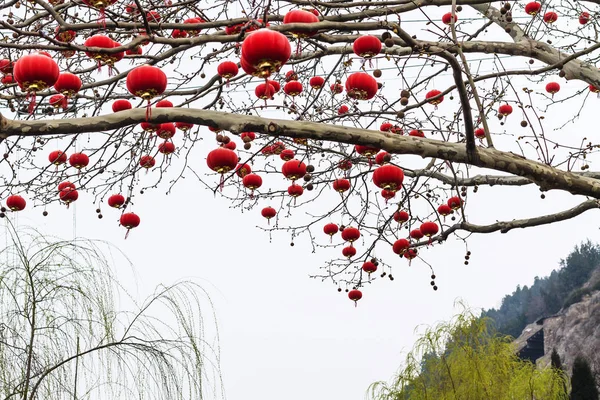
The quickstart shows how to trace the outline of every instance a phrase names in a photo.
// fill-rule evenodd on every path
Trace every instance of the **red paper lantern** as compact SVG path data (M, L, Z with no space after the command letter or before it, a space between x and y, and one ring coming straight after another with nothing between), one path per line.
M340 94L343 92L344 88L344 86L339 83L335 83L335 84L330 85L330 90L332 91L333 95Z
M317 90L321 88L325 83L325 81L323 77L317 76L315 76L311 78L310 77L309 84L313 89Z
M355 302L355 306L357 305L357 301L359 301L362 297L362 292L359 290L353 289L355 290L351 290L348 294L348 298L353 301Z
M474 132L474 136L479 139L484 139L485 137L485 130L482 128L476 128Z
M389 164L378 167L373 173L373 181L377 187L387 190L394 191L398 191L401 187L403 182L404 176L402 169L394 165Z
M117 209L122 207L125 202L125 198L123 195L119 194L113 194L115 195L111 195L108 199L107 202L110 207L117 208Z
M151 155L143 155L140 159L139 163L141 167L146 168L144 169L149 169L155 166L156 161L155 160Z
M427 92L425 97L428 101L430 104L437 105L441 103L444 99L444 96L441 96L435 99L432 99L435 97L439 95L441 95L442 92L438 90L435 89L428 92Z
M175 124L176 128L181 130L182 132L186 132L191 129L194 125L192 123L182 122L176 122Z
M458 18L459 17L455 14L453 19L453 17L451 12L448 12L442 16L442 21L445 25L449 25L454 22L454 23L457 22Z
M219 64L217 68L217 73L222 77L228 80L233 77L237 76L237 75L239 71L237 64L231 61L224 61Z
M121 215L120 220L120 224L127 229L127 232L125 236L125 239L127 239L130 230L134 228L138 227L141 221L139 216L137 214L133 213L125 213Z
M299 94L303 91L303 85L298 81L290 81L285 84L284 88L284 92L288 95L293 97Z
M118 112L130 109L132 109L132 105L128 100L122 99L120 99L113 102L112 107L113 112Z
M396 193L396 191L384 189L382 189L381 194L381 195L386 201L386 205L387 203L387 201L395 197Z
M284 161L289 161L293 159L295 155L295 153L293 150L289 149L283 149L280 154L280 158Z
M403 238L401 238L394 242L392 249L394 253L399 255L402 256L410 247L410 243L407 239Z
M14 83L15 81L12 74L7 74L3 76L0 81L3 85L8 85Z
M419 240L424 236L420 229L415 229L411 231L410 231L409 235L412 239Z
M81 79L77 76L68 72L60 74L54 86L55 90L61 93L68 98L78 93L81 88L82 84Z
M418 137L425 137L425 135L423 131L422 130L418 130L414 129L409 132L409 136Z
M81 169L85 167L89 164L89 158L86 154L82 153L73 153L69 158L69 164L73 167L80 170Z
M59 165L64 164L67 160L67 156L64 152L59 150L55 150L50 153L48 158L50 162L51 163L58 166Z
M258 85L255 89L255 95L260 99L267 100L273 98L275 91L272 85L267 83L263 83Z
M383 122L380 127L380 131L385 132L391 131L392 127L393 129L393 124L389 122Z
M175 152L175 145L171 142L166 141L161 143L158 146L158 151L162 154L166 155L171 154Z
M297 81L298 79L298 75L295 71L291 70L289 71L287 71L285 75L285 81L288 82L293 81Z
M134 48L126 50L125 54L128 55L141 55L143 52L142 48L139 46L134 47Z
M368 35L358 37L353 43L353 52L360 57L367 58L371 58L379 54L382 48L382 45L379 37Z
M580 24L583 25L587 24L590 20L590 15L589 13L584 11L580 14L579 19L578 18Z
M284 163L282 167L282 172L285 177L293 181L303 178L306 174L306 164L298 160L293 159Z
M171 37L175 39L185 38L188 36L188 32L184 30L174 29L173 30L171 34Z
M376 155L375 160L376 164L381 165L388 164L391 160L391 155L385 151L381 151ZM390 161L386 161L389 160L390 160Z
M290 185L292 186L289 186L287 191L289 195L295 198L300 196L303 194L304 190L302 186L294 184Z
M28 93L30 97L29 112L32 113L35 108L35 99L36 93L51 87L55 84L59 76L59 69L57 64L53 59L40 54L33 53L22 57L15 63L13 71L13 76L23 91Z
M147 101L148 105L147 104L146 120L148 120L150 116L150 100L160 95L164 92L167 86L167 78L164 72L159 68L148 65L144 65L131 70L128 74L126 80L126 85L129 92L133 95L141 98Z
M368 100L373 98L377 93L378 89L378 85L376 80L370 75L366 73L362 72L356 72L351 74L346 81L345 87L349 97L354 99L361 100Z
M76 32L72 30L61 31L59 25L55 30L55 36L56 40L62 43L69 43L73 41L76 37Z
M251 198L253 197L253 193L254 191L262 186L262 179L259 175L251 173L246 175L242 178L242 183L246 188L251 190Z
M154 133L155 132L159 129L160 125L161 124L154 124L146 122L142 122L140 125L144 132L150 133Z
M347 179L335 179L332 185L334 190L340 193L343 193L350 189L351 184L349 180Z
M331 239L335 234L337 234L339 230L339 229L338 225L334 223L329 223L325 225L323 229L324 233L330 236Z
M246 164L238 164L235 170L235 171L238 176L238 177L242 178L248 174L250 174L252 171L250 165Z
M455 197L451 197L447 202L448 206L452 208L453 210L457 210L461 208L462 202L461 198L457 196L453 196Z
M500 106L498 110L499 114L505 117L506 117L512 113L513 111L513 107L508 104L504 104Z
M410 215L405 211L398 211L394 213L393 218L396 222L400 223L404 223L408 221L410 219Z
M0 59L0 73L5 74L12 74L13 72L14 62L11 61L7 59Z
M538 14L541 9L541 3L537 2L533 1L535 2L530 2L526 4L525 8L525 12L530 15L534 16Z
M437 209L438 213L444 217L451 214L453 212L450 206L446 204L441 204Z
M267 78L266 83L271 85L272 86L273 86L275 93L277 93L279 92L281 88L280 84L276 81L268 79Z
M58 186L58 192L68 189L76 190L76 186L72 183L68 181L62 181Z
M184 20L183 24L198 24L206 22L202 18L196 17L195 18L191 18ZM200 34L201 29L186 29L190 36L196 36Z
M411 260L417 257L418 254L416 249L412 248L414 249L408 249L403 255L405 259L406 257L409 261L409 266Z
M381 149L369 146L359 145L355 145L355 149L357 153L364 156L368 158L370 158L377 154L380 150Z
M269 224L270 223L270 219L276 216L277 212L275 209L269 206L264 208L263 208L261 212L261 215L268 220Z
M78 191L74 189L70 188L68 188L59 192L59 198L62 202L66 204L68 209L69 204L77 200L78 198Z
M343 240L352 243L359 239L360 237L360 230L354 227L347 227L342 230L341 235Z
M555 82L550 82L545 86L546 91L552 95L560 91L560 87L559 83Z
M55 94L57 95L52 95L49 99L48 103L56 109L58 110L60 108L66 109L68 105L68 101L66 97L61 94Z
M162 139L169 139L171 138L175 135L176 131L175 125L172 123L162 123L156 131L156 135Z
M420 227L420 230L424 236L429 237L433 236L438 233L439 229L438 225L434 222L430 221L425 221L427 222L422 223Z
M349 259L356 255L357 249L352 246L347 246L342 249L342 254Z
M291 55L291 46L286 36L281 33L267 29L260 29L250 34L242 43L241 57L256 71L252 74L258 77L267 78L273 73L277 72L288 60Z
M171 108L174 106L172 102L170 100L166 99L160 99L155 105L155 107L160 108Z
M377 270L377 265L374 263L370 261L365 261L362 266L362 270L367 273L370 277L370 274L376 272Z
M338 115L343 115L347 113L348 113L349 109L347 105L343 105L339 107L338 111Z
M298 9L287 12L283 20L283 24L315 23L319 22L319 17L310 12ZM319 31L291 31L292 35L296 38L304 38L309 37L314 35Z
M22 211L26 206L26 201L22 196L18 195L10 195L6 200L6 206L12 211Z
M547 24L551 24L557 21L558 17L558 14L555 12L551 11L546 13L545 12L543 19Z
M207 164L210 169L220 174L225 174L232 170L237 166L238 162L238 157L236 153L231 150L224 148L220 147L213 150L208 154L207 160Z
M114 47L114 41L110 37L103 35L94 35L89 38L84 42L84 46L89 47L95 47L103 49L109 49ZM98 65L102 62L107 63L111 60L111 55L107 53L103 52L86 51L85 53L88 57L98 61Z

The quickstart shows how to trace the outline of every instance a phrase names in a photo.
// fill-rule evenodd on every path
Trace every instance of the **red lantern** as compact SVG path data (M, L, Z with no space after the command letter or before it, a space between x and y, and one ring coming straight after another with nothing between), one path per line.
M114 47L114 41L110 37L102 35L95 35L88 38L84 43L84 47L95 47L103 49L109 49ZM99 52L87 51L85 54L90 58L97 60L99 68L101 62L106 63L110 61L110 54L103 52Z
M132 107L131 103L127 100L123 99L118 99L120 100L116 100L112 105L112 109L114 113L126 110L132 109Z
M172 38L176 39L185 38L188 36L188 32L184 30L174 29L173 30L171 36Z
M498 110L499 114L505 117L506 117L512 113L513 111L513 107L508 104L504 104L500 106Z
M72 183L68 181L63 181L65 182L61 182L58 186L58 192L60 192L64 190L69 189L75 190L76 188L76 186Z
M428 92L427 92L425 97L428 101L429 103L437 106L439 104L444 100L444 96L440 96L442 92L438 90L435 89ZM441 97L439 97L434 99L432 98L439 96Z
M338 233L339 229L337 224L333 223L329 223L325 225L323 229L324 233L330 236L330 242L331 242L334 235Z
M0 73L5 74L12 74L13 72L14 63L11 61L7 59L0 59Z
M125 54L130 56L133 55L141 55L143 52L142 48L139 46L134 47L134 48L126 50Z
M239 71L237 64L231 61L225 61L223 62L222 62L218 65L217 70L218 75L227 80L228 82L230 78L237 76L237 75Z
M154 11L149 11L146 13L146 17L149 23L160 23L161 19L161 15L158 12Z
M57 95L52 95L49 99L49 104L54 107L54 109L58 110L60 108L66 109L68 105L68 101L66 97L61 94L55 94Z
M132 70L127 74L126 83L127 88L130 93L147 101L146 121L150 118L150 100L160 95L164 92L167 86L167 78L164 72L159 68L148 65L143 65Z
M62 43L68 43L72 42L75 38L76 36L76 32L72 30L60 31L60 27L56 27L55 32L55 36L56 40Z
M422 130L418 130L414 129L409 132L409 136L418 137L425 137L425 135L423 131Z
M555 82L550 82L545 86L546 91L552 95L560 91L560 87L559 83Z
M354 99L361 100L368 100L373 98L377 93L378 89L378 85L375 79L370 75L366 73L362 72L356 72L351 74L346 81L345 87L349 97Z
M284 88L284 92L288 95L293 97L299 94L303 91L303 87L301 83L298 81L290 81L285 84Z
M537 2L533 1L535 2L529 2L525 7L525 12L530 15L534 16L538 14L541 9L541 3Z
M364 156L368 158L370 158L377 154L380 150L379 148L361 145L355 145L355 149L357 153Z
M412 239L419 240L424 236L420 229L415 229L411 231L410 231L409 235Z
M339 94L343 92L344 88L340 83L335 83L330 86L330 90L332 91L333 95Z
M434 222L430 221L425 221L427 222L422 223L420 227L420 230L425 237L431 238L433 236L438 233L439 229L438 225ZM430 243L431 243L431 239L430 239Z
M457 22L458 18L456 14L454 15L454 19L451 12L448 13L444 14L442 17L442 21L445 25L449 25L454 22L454 23Z
M359 301L362 297L362 292L359 290L358 290L354 289L356 290L351 290L348 294L348 298L351 300L355 302L355 306L357 306L357 301Z
M291 46L286 36L281 33L267 29L261 29L250 34L242 43L241 57L256 71L252 74L258 77L267 78L273 73L277 72L288 60L291 55Z
M590 84L589 86L589 90L594 93L600 93L600 89L596 88L594 85Z
M287 12L283 20L283 24L314 23L319 22L319 17L310 12L298 9ZM292 35L296 38L304 38L309 37L315 35L318 31L291 31Z
M479 139L484 139L485 137L485 132L483 128L476 128L474 132L475 137Z
M122 207L125 202L125 199L123 195L119 194L116 194L112 195L108 198L107 202L110 207L117 208L117 209Z
M295 155L295 153L293 150L289 149L283 149L280 154L280 158L284 161L289 161L293 159Z
M55 90L61 93L68 98L78 93L81 88L82 84L81 79L77 76L68 72L60 74L54 86Z
M268 220L268 221L270 225L270 219L276 216L277 213L275 209L269 206L264 208L263 208L261 212L261 215Z
M292 159L292 160L285 162L282 167L282 172L285 177L293 181L302 178L306 175L306 164L298 160Z
M457 196L454 196L449 199L447 203L449 207L453 209L453 210L457 210L461 208L462 202L461 198Z
M57 64L53 59L40 54L33 53L22 57L15 63L13 71L13 76L23 91L27 93L30 100L29 111L32 114L36 104L35 101L36 93L51 87L55 84L59 76L59 69Z
M141 221L139 216L137 214L133 213L125 213L121 215L120 220L120 224L126 228L127 232L125 236L125 239L127 239L130 230L134 228L138 227Z
M386 201L386 205L388 201L389 200L395 197L396 193L396 191L384 189L383 190L382 188L381 195Z
M10 195L6 200L6 206L12 211L22 211L26 206L26 201L22 196L18 195Z
M175 135L176 131L175 125L172 123L161 123L159 127L156 132L157 136L161 138L162 139L169 139L171 138Z
M142 122L140 125L144 132L150 133L154 133L155 132L159 129L160 125L161 124L154 124L146 122Z
M392 191L396 191L400 189L404 178L404 174L401 168L394 165L387 164L379 167L374 171L373 176L373 181L377 187L388 190Z
M175 145L171 142L166 141L161 143L158 146L158 151L166 156L175 152Z
M353 52L360 57L367 58L371 58L379 54L382 48L382 45L379 37L368 35L358 37L353 43Z
M2 85L7 85L11 84L15 82L12 74L7 74L3 76L1 80Z
M262 185L262 179L259 175L251 173L244 176L242 182L245 187L251 190L250 198L252 199L254 190L259 189Z
M316 90L320 89L324 85L325 81L323 77L318 76L314 76L309 80L309 84L312 88Z
M385 132L391 131L392 127L393 129L393 124L389 122L383 122L380 127L380 131Z
M247 164L238 164L235 170L235 171L238 176L238 177L242 178L248 174L249 174L252 172L251 167Z
M66 204L68 209L70 204L78 199L78 191L74 189L70 188L68 188L59 192L59 198L62 202Z
M343 240L351 243L351 244L360 238L360 230L354 227L347 227L342 230L341 235Z
M453 212L450 206L446 204L441 204L437 209L438 213L444 217L444 218L448 215L449 215Z
M558 16L556 12L551 11L546 13L545 14L543 18L544 22L548 23L546 24L551 24L558 20Z
M59 150L55 150L50 153L48 158L51 163L58 166L59 165L64 164L67 160L67 156L64 152Z
M357 249L352 246L347 246L342 249L342 254L349 259L356 255Z
M290 185L292 186L289 186L287 191L289 195L295 198L296 198L302 195L304 190L302 186L294 184Z
M584 12L581 13L579 17L579 23L582 25L584 25L588 23L590 19L590 15L589 13L584 11Z
M338 168L343 171L347 171L351 169L353 164L352 163L350 160L343 160L338 163Z
M413 259L417 257L417 249L416 249L412 248L414 249L409 249L402 255L409 260L409 266L410 264L412 259Z
M155 160L151 155L145 155L141 157L139 162L140 166L146 169L149 169L155 166L156 161Z
M259 18L255 21L244 23L237 24L232 26L225 27L225 33L228 35L238 34L241 33L242 28L246 28L245 31L247 33L257 30L259 26L263 24L263 20ZM270 23L266 22L264 25L268 27Z
M187 19L182 23L187 24L198 24L206 22L202 18L197 17L195 18L191 18ZM198 36L201 30L199 29L186 29L190 36Z
M377 270L377 265L374 263L370 261L365 261L362 266L362 270L367 273L370 277L370 274L376 272Z
M172 102L170 100L166 99L160 99L155 105L155 107L160 108L171 108L174 106Z
M343 115L347 113L348 113L349 109L347 105L343 105L339 107L338 111L338 115Z
M295 71L291 70L289 71L287 71L285 75L285 81L288 82L293 81L297 81L298 79L298 75Z
M191 129L194 125L192 123L182 122L176 122L175 124L176 128L182 131L182 132L186 132Z
M218 148L213 150L208 154L207 160L207 164L211 170L221 174L220 183L220 187L222 191L224 183L224 175L235 168L238 163L238 156L234 151L221 147Z
M401 238L394 242L393 246L392 248L394 253L397 254L401 256L410 248L410 243L407 239L403 238Z
M86 154L82 153L73 153L69 158L69 164L73 167L80 170L81 169L85 167L89 164L89 158Z
M404 211L398 211L394 213L393 218L395 221L399 223L403 223L407 222L410 218L408 212Z
M379 165L383 165L389 163L391 160L391 155L385 151L381 151L376 155L375 160L375 162Z
M272 85L267 83L263 83L258 85L255 89L255 95L260 99L267 100L273 98L275 91Z
M343 193L350 189L351 184L349 180L345 179L336 179L333 183L333 189L339 193Z
M274 88L275 94L279 92L281 88L280 84L276 81L268 79L267 78L266 83L271 85Z

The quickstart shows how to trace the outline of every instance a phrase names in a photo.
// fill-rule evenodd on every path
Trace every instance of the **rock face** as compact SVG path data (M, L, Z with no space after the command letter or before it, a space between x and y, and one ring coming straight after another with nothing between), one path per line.
M549 365L551 353L554 347L560 356L566 371L570 373L575 357L580 354L587 358L597 378L600 378L600 291L597 290L583 296L581 300L560 311L558 314L542 318L526 327L521 335L515 342L518 348L522 352L528 340L543 329L544 355L536 361L539 365ZM589 289L600 280L600 269L592 277L584 287Z

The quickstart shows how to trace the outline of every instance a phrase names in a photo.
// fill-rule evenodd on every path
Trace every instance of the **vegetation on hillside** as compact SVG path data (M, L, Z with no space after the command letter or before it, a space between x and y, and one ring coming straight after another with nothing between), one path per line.
M555 314L562 308L580 301L584 295L596 290L600 290L600 282L587 288L581 288L589 279L594 269L600 266L600 247L588 241L578 246L570 253L566 259L561 260L559 269L552 272L548 277L542 278L536 277L532 286L519 287L510 295L505 296L499 309L491 309L483 312L483 316L488 317L495 321L496 329L503 334L518 337L527 324L531 323L541 317Z

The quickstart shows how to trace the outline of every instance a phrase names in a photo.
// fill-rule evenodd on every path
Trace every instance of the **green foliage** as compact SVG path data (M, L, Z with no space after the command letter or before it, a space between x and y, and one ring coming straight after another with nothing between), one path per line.
M572 387L570 398L570 400L599 400L599 395L598 390L596 386L594 377L590 366L586 359L580 356L577 356L574 361L573 365L571 381Z
M589 290L580 289L582 285L587 282L594 269L600 266L600 247L588 241L578 246L560 263L561 268L552 272L549 277L541 278L536 277L532 287L519 287L510 295L505 296L499 309L491 309L484 312L483 316L488 317L495 321L498 331L507 335L518 337L526 325L533 322L540 317L555 314L561 309L581 300L584 295L594 290L600 290L600 283Z
M565 399L564 385L566 384L564 374L552 368L539 369L530 362L520 360L516 355L514 347L508 337L498 335L490 328L491 324L485 319L477 317L469 311L465 311L449 322L445 322L428 329L417 341L412 351L408 354L404 365L391 384L379 381L370 387L370 395L377 400L420 400L443 399L449 400L470 399L502 400L517 399Z

